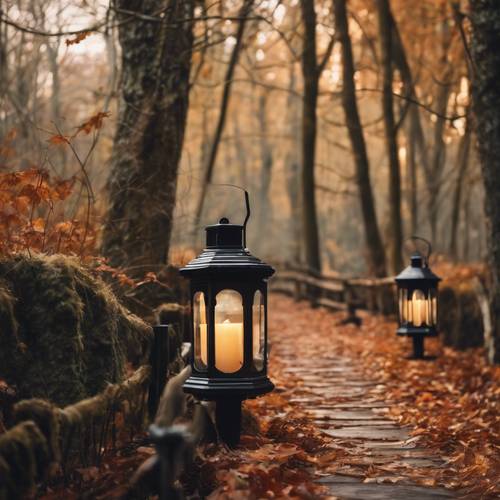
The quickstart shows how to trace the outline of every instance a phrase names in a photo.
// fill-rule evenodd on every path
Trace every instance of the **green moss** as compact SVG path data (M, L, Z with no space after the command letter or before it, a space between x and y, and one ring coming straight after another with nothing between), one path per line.
M60 459L60 449L59 445L60 425L56 407L46 401L40 399L22 400L14 406L14 422L21 422L29 420L33 420L44 436L46 440L50 454L50 460L57 463Z
M49 463L49 452L45 438L34 422L28 421L17 425L0 437L0 499L9 499L20 498L34 488L36 482L42 479Z
M138 362L146 358L151 333L150 328L138 318L134 317L118 302L105 283L94 277L74 259L59 255L49 257L38 255L32 257L18 256L10 260L0 262L0 274L16 301L13 308L15 320L18 324L17 336L12 332L0 332L7 338L0 351L0 376L9 383L16 385L21 398L37 397L49 400L61 406L66 405L93 395L105 388L107 384L123 380L125 363L129 354Z

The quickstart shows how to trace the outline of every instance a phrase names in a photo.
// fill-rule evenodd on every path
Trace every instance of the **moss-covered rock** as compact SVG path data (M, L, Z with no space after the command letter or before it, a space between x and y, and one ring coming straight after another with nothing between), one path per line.
M482 315L476 294L468 282L461 285L449 286L442 286L439 291L439 325L440 329L443 333L443 340L445 345L459 349L465 349L473 347L480 347L484 344Z
M32 257L20 256L0 262L0 316L2 323L0 330L0 377L17 387L20 398L40 397L61 405L66 405L93 395L105 388L108 383L120 382L123 378L126 360L130 359L135 363L147 359L147 352L152 333L148 325L130 313L119 303L104 282L96 278L75 259L60 255L48 256L37 255ZM8 317L4 328L3 316Z

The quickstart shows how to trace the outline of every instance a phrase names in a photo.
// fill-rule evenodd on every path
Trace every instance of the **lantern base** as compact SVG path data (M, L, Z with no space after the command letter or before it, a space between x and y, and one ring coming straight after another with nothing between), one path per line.
M191 375L183 385L184 392L191 394L202 400L216 401L226 399L234 399L241 400L254 398L267 393L274 389L274 385L267 376L254 377L248 378L218 378L196 375Z
M434 326L429 327L427 326L418 327L408 326L401 326L397 331L397 336L420 337L434 337L438 336L438 332Z

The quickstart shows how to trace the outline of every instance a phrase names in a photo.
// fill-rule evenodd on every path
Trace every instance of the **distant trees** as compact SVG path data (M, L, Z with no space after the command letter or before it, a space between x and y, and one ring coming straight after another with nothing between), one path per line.
M493 337L489 353L490 360L500 364L500 84L500 28L500 3L496 0L471 0L471 19L473 31L471 50L474 67L474 75L472 83L472 100L477 140L477 146L481 162L485 193L485 206L488 223L488 242L490 270L492 280L490 293Z
M390 240L390 269L392 273L398 273L402 266L402 248L403 232L401 212L401 176L398 149L397 133L398 129L394 114L393 84L394 80L393 67L394 56L393 43L393 23L389 0L377 0L378 22L382 72L382 108L384 124L386 148L389 167L389 186Z
M386 275L385 253L378 225L370 177L369 164L364 134L359 115L355 91L354 74L354 64L351 41L349 35L346 4L347 0L334 0L335 29L338 39L342 46L342 79L343 83L342 92L342 101L356 169L356 181L358 188L365 235L365 242L367 249L369 271L375 275L381 277Z
M316 29L317 25L314 0L300 0L304 31L304 39L302 53L302 71L304 84L303 99L302 132L302 168L301 172L302 202L302 228L305 260L307 267L312 271L321 271L321 261L316 200L315 168L317 125L317 106L319 86L319 79L329 57L333 46L333 36L320 63L317 59Z
M166 263L173 222L173 213L175 205L178 169L183 143L187 115L193 34L194 1L150 0L139 2L135 0L115 0L114 7L118 11L119 36L122 52L122 80L118 122L111 160L111 174L108 182L109 206L104 228L102 250L112 265L126 267L131 275L143 275L145 271L154 270Z

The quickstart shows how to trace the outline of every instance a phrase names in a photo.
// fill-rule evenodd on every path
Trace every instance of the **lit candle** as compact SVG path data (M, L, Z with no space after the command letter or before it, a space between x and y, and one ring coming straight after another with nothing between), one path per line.
M238 371L243 364L243 323L232 323L227 319L222 323L215 324L215 354L216 368L222 372L231 373Z
M421 290L416 290L413 292L412 303L412 317L412 322L415 327L419 327L426 323L427 317L427 306L424 294Z
M231 323L228 319L221 323L215 324L216 332L216 365L218 369L224 372L231 373L237 371L243 364L243 323ZM200 334L201 360L206 365L208 364L207 347L207 324L200 324ZM254 353L258 351L258 346L254 345Z

